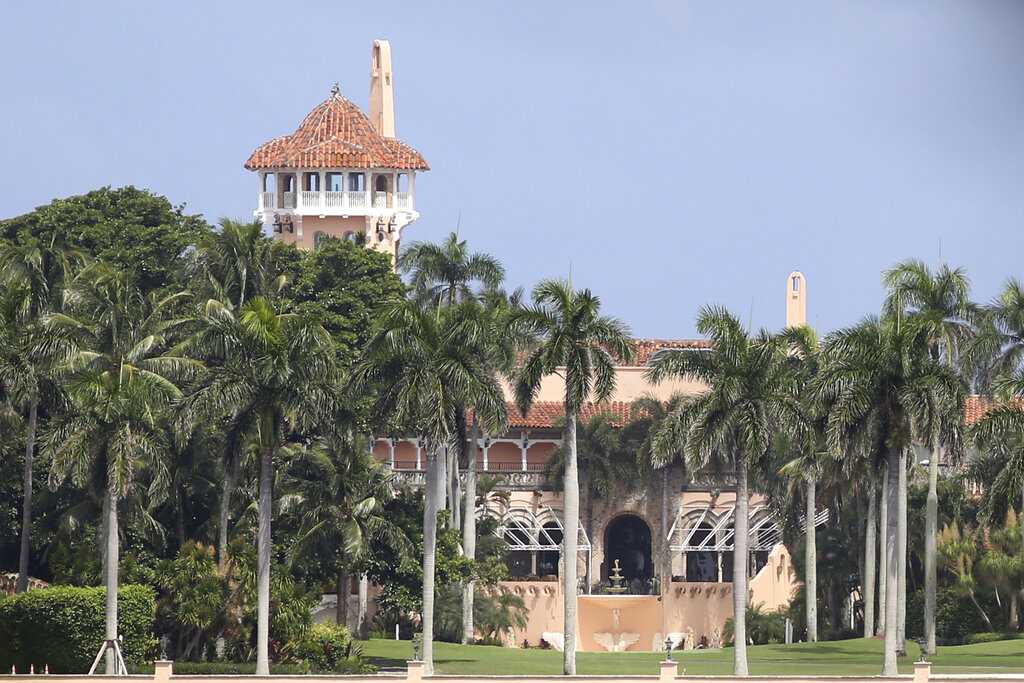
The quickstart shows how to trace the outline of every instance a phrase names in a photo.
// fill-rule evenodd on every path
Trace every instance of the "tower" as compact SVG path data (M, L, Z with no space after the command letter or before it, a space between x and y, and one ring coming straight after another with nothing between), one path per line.
M274 236L305 249L314 249L328 236L354 240L364 235L366 247L397 256L402 230L419 217L414 201L416 172L430 170L424 158L416 150L396 138L390 44L378 39L373 46L370 80L370 117L342 95L336 83L329 98L310 112L293 134L275 138L256 149L244 166L258 173L260 190L255 214Z
M786 311L786 328L792 328L806 325L806 286L803 274L795 270L789 276L787 282Z

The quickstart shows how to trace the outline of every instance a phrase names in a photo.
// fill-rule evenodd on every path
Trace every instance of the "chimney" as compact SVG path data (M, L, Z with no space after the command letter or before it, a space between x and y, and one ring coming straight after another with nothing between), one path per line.
M390 43L386 40L375 40L373 44L372 60L370 80L370 121L380 135L390 138L395 138L395 124L392 69Z
M806 325L806 284L803 274L799 271L793 271L790 275L787 282L786 323L787 329Z

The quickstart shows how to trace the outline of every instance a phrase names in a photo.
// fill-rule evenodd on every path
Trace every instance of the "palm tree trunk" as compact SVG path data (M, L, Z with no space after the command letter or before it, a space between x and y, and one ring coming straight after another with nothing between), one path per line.
M26 438L24 473L23 511L21 542L18 575L15 592L21 593L27 590L29 574L28 565L31 546L31 532L33 489L33 468L38 406L38 400L31 400Z
M876 534L877 502L874 477L869 478L867 490L868 502L867 519L865 533L865 554L864 571L862 579L864 606L864 637L869 638L874 635L875 625L875 588L876 556L875 550Z
M668 519L669 511L668 491L669 473L670 466L667 462L662 469L662 506L661 533L660 537L661 543L662 561L660 592L663 596L667 594L671 586L672 562L670 544L668 533L670 528Z
M806 606L807 638L808 642L817 642L817 593L815 516L816 482L813 476L807 476L807 497L805 515L805 598Z
M888 555L887 551L888 533L888 471L886 466L879 493L880 497L879 532L878 608L877 612L879 616L876 635L884 636L887 620L885 615L887 614L886 605L888 569Z
M226 464L224 485L221 497L219 521L218 556L218 566L221 571L225 569L227 558L228 532L230 513L230 501L238 477L238 457L232 457L230 462Z
M907 560L908 537L907 522L907 451L902 448L899 458L899 477L898 482L899 488L898 511L898 548L899 556L897 594L897 652L899 656L906 656L905 634L906 620Z
M272 469L273 447L265 446L262 450L259 486L258 525L257 621L257 652L256 675L269 675L269 615L270 593L272 483Z
M892 677L898 675L897 662L897 607L898 577L899 479L900 454L897 449L890 449L887 455L887 463L886 510L887 514L885 540L886 573L885 582L885 618L883 676Z
M348 628L348 600L350 592L350 570L348 556L343 558L341 570L339 574L338 597L338 605L336 613L336 622Z
M937 576L937 482L940 453L939 438L936 434L929 464L929 480L926 504L925 527L925 594L923 619L924 623L924 651L928 654L936 654L936 598Z
M734 630L734 676L748 676L746 627L745 622L748 593L747 583L748 575L749 519L749 496L746 463L742 453L736 457L736 475L737 479L734 530L733 588Z
M470 440L464 508L463 533L463 546L465 557L471 560L475 560L476 532L475 501L476 495L478 444L480 433L479 423L474 419ZM472 644L475 640L475 633L473 604L475 592L475 583L472 579L465 582L463 587L462 604L463 629L462 644Z
M563 674L572 676L576 675L576 641L577 627L576 620L578 583L577 578L578 562L579 508L579 478L578 474L576 434L577 428L577 414L566 414L566 455L564 485L564 533L563 537L564 557L564 623Z
M108 489L106 495L107 518L106 559L107 565L105 574L106 584L105 639L109 641L116 640L118 635L118 592L119 538L117 512L117 496L114 482L111 475L108 482ZM111 648L107 650L106 663L106 675L115 675L117 666L116 652Z
M365 639L367 631L368 584L368 575L364 572L359 575L358 592L357 636L360 639Z
M455 458L453 453L450 450L447 455L445 464L446 470L446 495L444 508L454 512L455 503L454 500L454 492L453 479L454 481L453 469ZM449 520L453 522L454 516Z
M424 509L424 543L422 613L421 617L424 675L433 675L433 644L434 596L437 529L438 493L443 487L441 482L445 480L446 460L438 462L444 455L439 453L443 447L428 452L426 463L426 491Z

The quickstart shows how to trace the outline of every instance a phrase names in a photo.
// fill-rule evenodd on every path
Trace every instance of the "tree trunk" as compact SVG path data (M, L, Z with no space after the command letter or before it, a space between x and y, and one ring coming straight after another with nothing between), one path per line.
M29 562L32 514L33 486L33 470L35 438L37 421L38 401L33 399L30 404L26 439L24 473L23 512L21 542L18 573L15 592L21 593L27 590L29 574L28 566Z
M358 592L357 636L360 639L366 639L367 635L367 619L368 597L368 577L365 572L359 575Z
M451 499L452 519L452 528L459 530L463 529L462 506L462 495L460 477L460 473L459 450L455 450L452 455L452 495Z
M923 621L924 625L924 653L929 654L936 654L936 598L937 576L937 482L940 454L939 438L936 433L928 470L929 480L926 504L925 529L925 593Z
M994 628L987 614L978 602L973 589L968 589L968 596L985 623L988 631L990 633L994 632Z
M116 640L118 636L118 587L119 555L119 537L117 511L117 495L113 477L109 476L107 496L107 523L106 556L107 565L105 574L106 586L105 639L109 641ZM116 652L111 648L107 650L106 663L106 675L115 675L117 667Z
M817 594L815 518L816 481L813 476L807 476L807 497L805 515L805 598L806 606L807 638L808 642L817 642Z
M878 603L877 615L879 615L876 635L884 636L887 619L885 615L887 614L886 605L888 569L888 555L887 551L888 535L888 522L889 518L888 511L888 466L882 469L884 474L880 488L879 543Z
M741 453L736 459L736 471L737 481L734 532L733 584L734 632L734 676L748 676L746 626L745 622L748 594L747 582L748 574L749 520L749 497L746 462Z
M867 491L868 501L867 519L865 533L865 567L862 579L864 606L864 637L869 638L873 636L875 631L875 612L876 530L877 502L874 477L872 476L869 480Z
M465 557L471 560L475 560L476 532L475 501L476 493L478 442L480 435L480 428L478 423L475 419L472 427L469 447L466 488L463 508L464 512L463 523L463 546ZM462 644L472 644L475 640L475 632L473 604L475 593L475 581L471 580L465 582L463 587L462 604L463 629Z
M576 414L566 414L566 452L564 486L564 533L563 537L564 557L564 623L563 674L572 676L576 675L576 640L577 626L576 622L578 582L579 497L580 493L577 460L577 445L576 441L577 419Z
M219 527L218 550L218 567L223 572L225 568L227 559L228 531L230 516L230 505L231 497L237 481L238 471L238 457L233 457L230 462L226 464L224 486L221 497Z
M259 488L258 517L258 531L257 618L257 652L256 675L269 675L269 623L271 544L272 481L273 471L273 447L266 447L262 448Z
M662 563L660 587L659 593L663 596L667 595L671 586L672 562L670 544L668 537L670 526L668 519L669 511L668 489L670 464L666 463L662 469L662 507L661 532L660 539L661 543Z
M421 617L422 637L422 651L425 675L433 675L433 648L434 594L437 530L438 494L443 488L442 482L446 480L446 455L439 452L445 447L440 447L429 451L426 460L426 491L424 509L424 543L422 613ZM439 458L444 458L443 462L438 462Z
M453 482L454 478L453 471L454 464L457 456L450 451L447 454L445 463L446 479L445 489L446 493L444 508L453 513L449 520L450 523L454 521L454 507L455 507Z
M906 449L902 449L899 456L899 475L898 484L899 488L898 511L898 554L897 613L897 652L899 656L906 656L905 628L906 624L907 566L908 531L907 526L907 454Z
M885 566L886 570L885 585L885 618L883 676L894 677L898 674L897 663L897 618L898 566L899 500L900 455L897 449L890 449L887 455L886 510L887 514L885 540Z
M342 567L339 575L338 598L337 617L336 622L348 628L348 600L350 593L350 572L349 561L346 555L342 562Z
M176 528L178 539L178 545L179 551L186 541L185 522L185 501L181 486L176 487L175 495L177 503Z

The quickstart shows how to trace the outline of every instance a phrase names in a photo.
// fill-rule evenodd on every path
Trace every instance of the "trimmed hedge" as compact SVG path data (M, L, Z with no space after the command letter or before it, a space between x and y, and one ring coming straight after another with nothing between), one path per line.
M40 673L47 664L51 673L86 673L104 641L106 589L102 587L88 588L57 586L47 589L35 590L0 599L0 671L9 672L12 665L16 666L19 673L27 673L31 663ZM123 634L126 660L131 663L143 662L154 655L157 643L153 635L156 593L151 587L138 585L120 586L118 594L119 633Z
M970 634L963 639L963 644L968 645L995 642L1009 640L1015 640L1024 639L1024 633L1007 632L999 633L991 633L985 632L981 633Z

